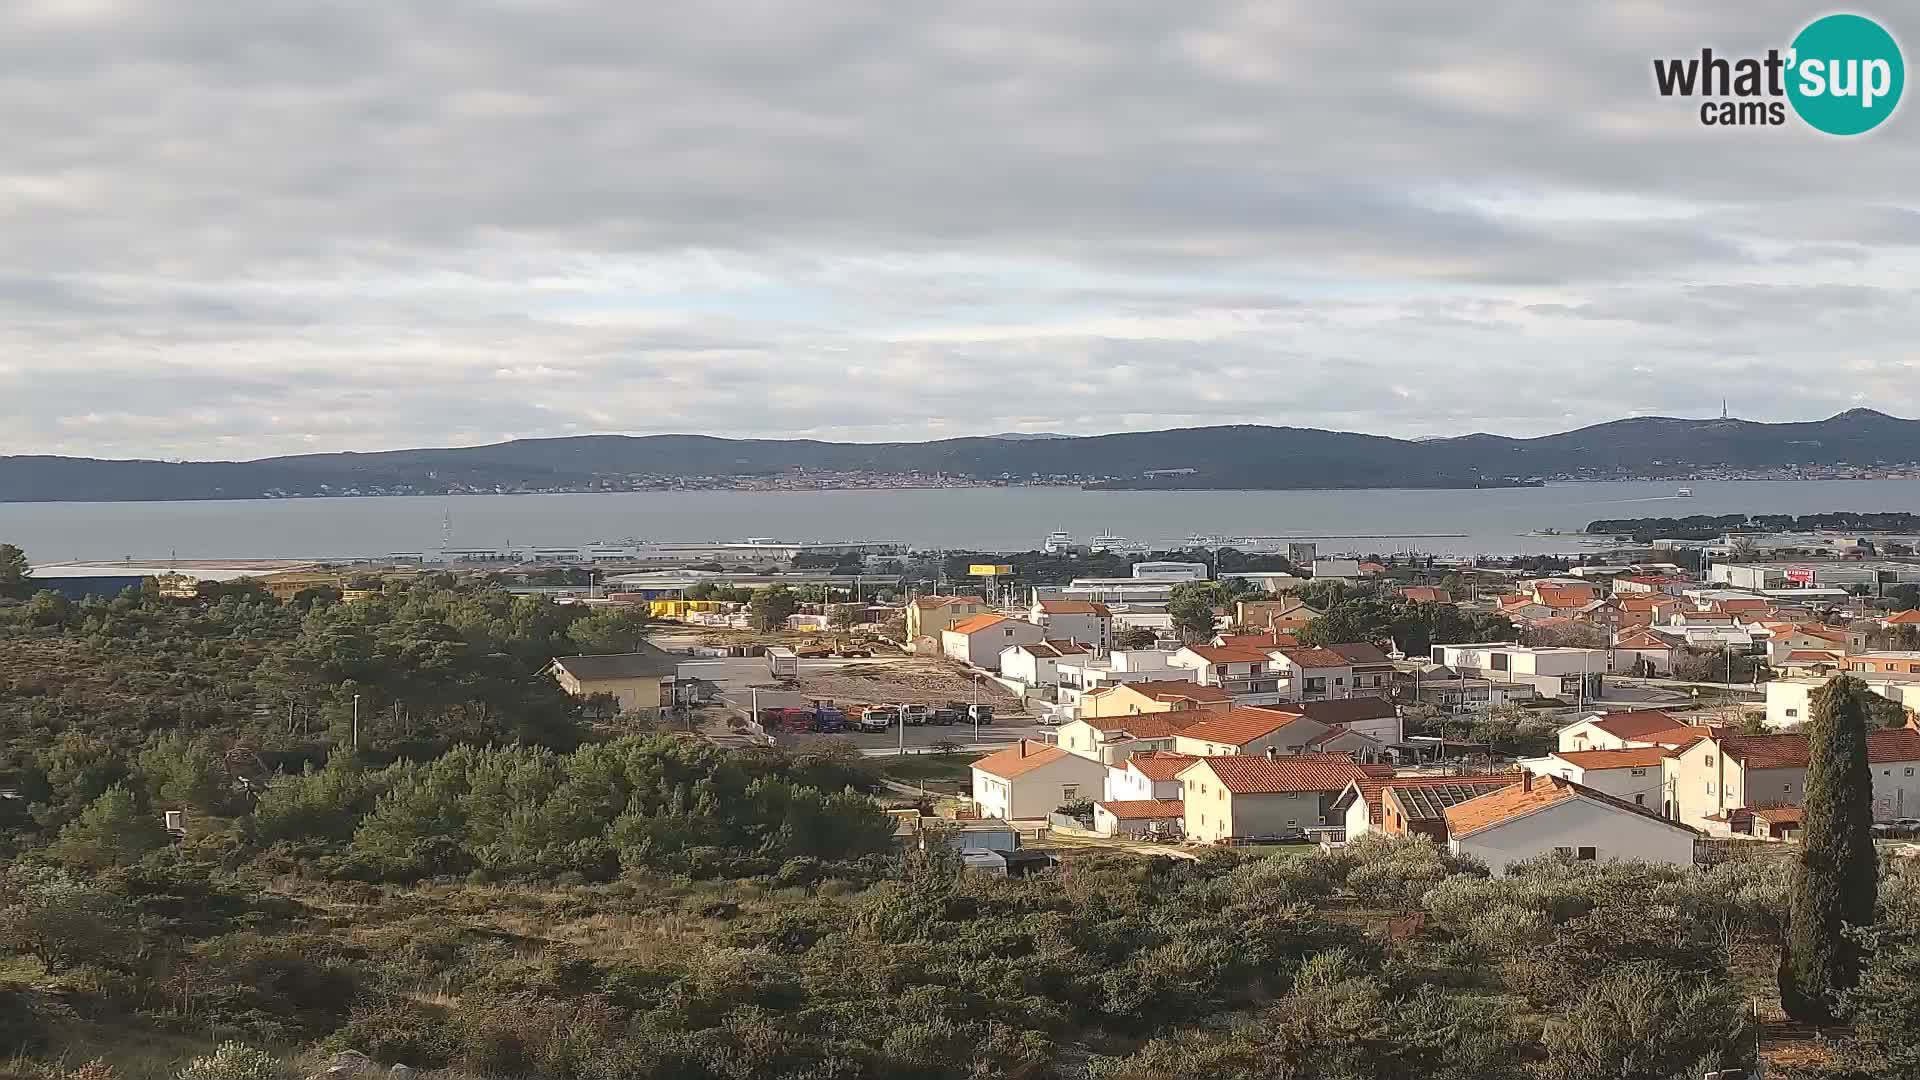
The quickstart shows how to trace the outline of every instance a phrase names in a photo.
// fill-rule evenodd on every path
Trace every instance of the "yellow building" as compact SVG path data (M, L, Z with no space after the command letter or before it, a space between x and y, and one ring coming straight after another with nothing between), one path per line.
M906 614L908 640L913 640L924 637L939 639L942 633L957 623L973 616L989 612L989 608L982 598L971 596L921 596L907 605Z
M645 645L640 652L554 658L548 669L564 691L579 699L603 694L612 696L621 714L646 718L657 717L662 708L670 705L677 666L672 656L657 648Z
M1194 710L1224 712L1232 708L1231 694L1223 688L1179 681L1152 681L1129 684L1119 684L1085 694L1080 701L1080 715L1087 719Z

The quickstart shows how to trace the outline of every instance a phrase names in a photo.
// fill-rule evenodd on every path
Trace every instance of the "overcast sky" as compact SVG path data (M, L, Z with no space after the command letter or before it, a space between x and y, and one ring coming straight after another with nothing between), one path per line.
M1913 101L1869 137L1835 140L1798 127L1715 130L1652 90L1653 57L1783 47L1824 3L1638 3L1074 0L441 3L422 0L13 0L0 20L0 452L214 458L606 432L917 439L1013 430L1081 433L1227 423L1293 424L1412 436L1485 430L1526 436L1647 412L1805 420L1861 405L1920 416L1920 119ZM1915 58L1920 12L1885 4L1878 13Z

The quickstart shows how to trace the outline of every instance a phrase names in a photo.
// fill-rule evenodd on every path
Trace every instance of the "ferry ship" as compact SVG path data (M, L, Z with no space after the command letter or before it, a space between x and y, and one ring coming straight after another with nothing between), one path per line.
M1042 545L1043 552L1050 554L1060 553L1071 548L1074 543L1072 535L1066 531L1062 530L1049 533Z

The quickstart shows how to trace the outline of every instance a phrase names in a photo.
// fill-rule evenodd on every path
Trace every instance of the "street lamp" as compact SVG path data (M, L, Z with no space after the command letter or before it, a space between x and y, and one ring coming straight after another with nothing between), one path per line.
M357 756L358 742L359 714L361 695L356 693L353 697L352 732L352 750Z

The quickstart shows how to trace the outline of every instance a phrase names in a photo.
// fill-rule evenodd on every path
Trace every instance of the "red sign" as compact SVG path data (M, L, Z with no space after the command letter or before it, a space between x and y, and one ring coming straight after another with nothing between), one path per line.
M1794 567L1786 570L1785 575L1786 580L1804 585L1814 582L1814 569L1807 567Z

